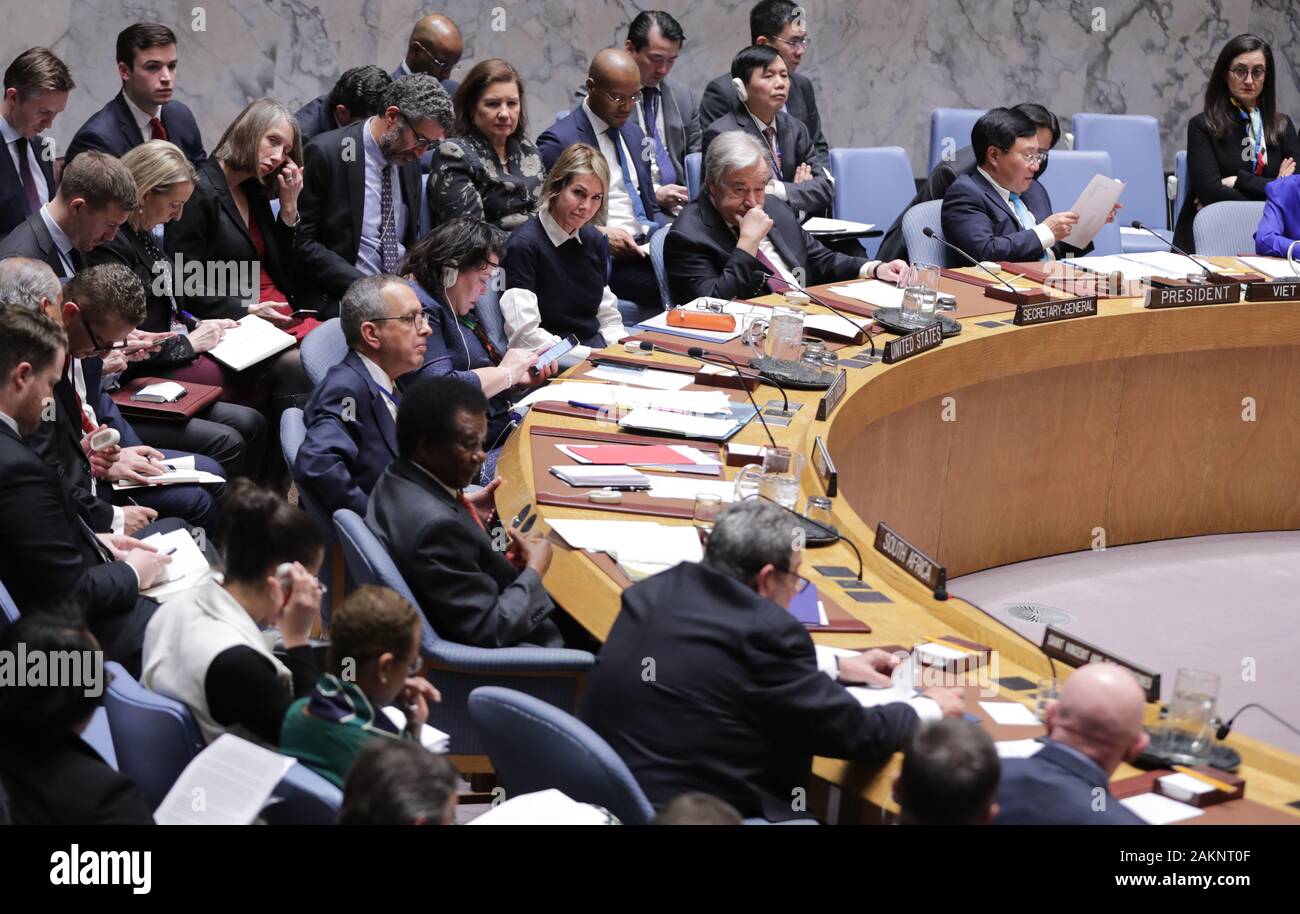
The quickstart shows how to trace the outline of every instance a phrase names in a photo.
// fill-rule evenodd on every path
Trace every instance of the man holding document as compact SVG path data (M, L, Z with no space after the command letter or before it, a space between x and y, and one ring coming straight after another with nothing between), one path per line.
M1066 242L1080 221L1080 214L1072 211L1054 212L1049 194L1035 178L1047 154L1038 146L1038 128L1030 118L1016 109L994 108L978 120L971 134L977 165L975 172L959 176L946 193L942 209L942 231L946 239L978 260L1000 262L1044 261L1084 255L1092 250L1091 234L1082 248ZM1121 205L1115 202L1104 221L1112 221Z

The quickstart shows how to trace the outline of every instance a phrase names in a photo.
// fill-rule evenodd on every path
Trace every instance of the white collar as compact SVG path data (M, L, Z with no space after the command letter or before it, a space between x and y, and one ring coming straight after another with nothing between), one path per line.
M400 65L399 69L407 76L414 75L414 71L410 68L404 57Z
M70 239L48 212L49 203L45 203L39 211L51 235L52 239L62 254L70 260L70 253L73 248L73 244Z
M746 110L751 118L761 131L762 132L769 128L775 128L777 117L774 115L771 123L765 123L751 110L746 105Z
M450 487L416 461L412 459L410 463L432 480L445 491L455 500L459 502L461 494L461 492Z
M149 126L150 121L155 117L161 118L161 107L160 105L156 114L149 114L135 104L126 92L123 90L122 94L127 106L140 130L142 131Z
M605 135L611 126L592 111L589 105L589 98L584 98L582 106L590 121L597 136L598 137Z
M22 136L3 115L0 115L0 133L2 133L5 145L11 144Z
M379 146L377 141L374 137L371 127L372 122L377 118L373 116L366 120L363 126L363 144L367 155L377 161L381 168L386 167L390 165Z
M538 214L539 220L549 240L557 248L568 241L575 238L581 243L580 233L581 229L570 234L565 232L563 228L558 224L550 214L548 209L541 209Z
M370 358L358 351L357 355L362 362L377 385L391 394L394 388L393 381L381 367Z
M21 438L22 436L15 419L8 415L0 411L0 422L2 422L13 430L15 434Z
M1006 203L1010 206L1010 191L998 183L982 166L978 166L977 170L995 189Z

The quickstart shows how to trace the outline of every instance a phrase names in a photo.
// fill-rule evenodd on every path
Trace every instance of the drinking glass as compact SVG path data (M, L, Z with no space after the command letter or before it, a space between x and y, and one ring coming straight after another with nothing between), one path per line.
M1173 696L1169 704L1162 733L1162 742L1166 750L1197 757L1206 756L1211 740L1213 718L1220 678L1217 674L1207 671L1185 668L1177 671Z

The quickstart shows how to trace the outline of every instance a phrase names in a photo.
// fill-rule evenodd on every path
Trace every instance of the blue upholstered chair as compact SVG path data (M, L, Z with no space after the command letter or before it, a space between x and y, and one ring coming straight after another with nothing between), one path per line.
M903 148L895 146L865 148L839 147L830 150L830 168L835 180L833 211L836 218L866 223L885 228L893 224L915 194L915 184L907 154ZM881 238L860 240L869 257L875 257L880 247Z

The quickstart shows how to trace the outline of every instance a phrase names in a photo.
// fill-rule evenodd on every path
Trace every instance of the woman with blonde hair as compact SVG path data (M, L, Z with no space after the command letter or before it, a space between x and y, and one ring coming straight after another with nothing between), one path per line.
M602 153L590 145L579 143L569 146L556 161L543 186L540 211L511 235L502 264L505 274L505 291L500 302L511 349L547 347L572 333L582 344L576 352L580 359L587 350L613 344L627 335L614 294L609 287L609 244L595 226L605 220L609 170Z
M173 266L154 235L154 230L179 218L194 190L197 172L177 146L164 140L153 140L132 148L121 158L137 185L138 204L112 240L95 248L87 255L88 265L119 262L135 273L145 289L146 317L137 329L154 334L172 334L149 356L126 364L123 379L150 376L200 379L195 375L214 376L219 372L208 353L236 323L228 319L197 320L182 309L176 300ZM255 409L217 401L186 422L133 418L133 427L155 447L200 453L219 462L230 479L261 466L265 421Z

